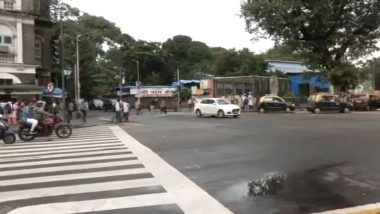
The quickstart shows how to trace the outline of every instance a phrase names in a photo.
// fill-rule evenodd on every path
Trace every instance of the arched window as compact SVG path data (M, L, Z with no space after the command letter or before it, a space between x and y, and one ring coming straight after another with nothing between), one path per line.
M0 24L0 45L8 45L8 46L12 45L13 41L13 33L11 29L6 25L2 24Z
M43 43L42 39L38 36L36 36L35 39L35 44L34 48L35 52L35 61L37 65L42 66L42 43Z

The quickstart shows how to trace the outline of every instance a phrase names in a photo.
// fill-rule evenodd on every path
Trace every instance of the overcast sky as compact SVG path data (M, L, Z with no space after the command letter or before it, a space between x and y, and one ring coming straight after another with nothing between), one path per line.
M245 32L245 27L244 20L239 17L240 7L240 0L65 0L70 4L75 7L90 14L104 17L121 28L122 32L130 35L136 39L151 41L163 42L176 35L185 35L190 36L193 40L203 42L212 47L236 48L237 49L247 48L257 53L262 52L272 47L273 42L266 40L253 43L251 40L251 35Z

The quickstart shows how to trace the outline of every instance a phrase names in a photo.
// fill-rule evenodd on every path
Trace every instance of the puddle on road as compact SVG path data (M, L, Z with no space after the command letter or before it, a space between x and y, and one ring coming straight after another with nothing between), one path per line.
M277 195L275 194L277 194L284 189L286 178L286 174L281 172L271 172L263 174L260 179L257 179L252 181L248 183L248 187L249 195L254 196Z
M295 214L304 213L319 212L353 206L359 201L350 201L357 195L364 198L364 194L374 190L372 186L368 186L364 179L356 179L357 174L351 169L346 167L346 163L336 163L338 164L325 165L319 166L308 170L291 173L286 175L282 173L267 173L255 180L255 184L249 186L250 181L245 181L241 180L237 183L229 183L226 188L217 193L217 197L226 202L233 207L241 207L251 209L256 211L258 210L273 213L291 213ZM268 189L273 188L269 193L262 193L258 192L254 194L250 193L250 189L256 185L260 187L256 190L262 191L264 187Z

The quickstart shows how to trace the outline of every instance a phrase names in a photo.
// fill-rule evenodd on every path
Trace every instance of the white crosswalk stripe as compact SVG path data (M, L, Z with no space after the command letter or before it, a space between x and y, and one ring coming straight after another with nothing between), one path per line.
M153 206L168 206L171 213L231 213L231 212L169 165L151 151L145 147L141 147L128 135L118 127L108 126L94 127L75 129L71 138L67 139L53 138L52 142L39 139L33 142L23 143L18 141L12 145L6 145L0 144L0 214L6 213L15 214L44 213L54 214L103 212L112 213L140 213L144 211L138 209L149 209Z

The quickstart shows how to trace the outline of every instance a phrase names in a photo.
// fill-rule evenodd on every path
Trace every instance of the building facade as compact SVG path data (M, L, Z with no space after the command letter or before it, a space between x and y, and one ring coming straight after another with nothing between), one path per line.
M51 61L50 45L52 24L49 20L50 0L0 0L0 99L21 98L33 96L42 94L43 85L50 81L51 65Z
M248 94L250 93L255 96L258 97L262 96L266 94L277 94L282 95L289 91L290 84L289 79L285 78L279 78L276 76L238 76L234 77L214 77L201 80L200 87L204 94L213 97L220 97L225 96L225 97L237 95Z
M291 61L271 60L267 60L268 66L268 70L272 72L281 72L287 75L290 81L290 89L292 93L296 96L307 97L312 94L318 92L327 92L331 89L331 84L319 76L317 71L312 71L308 69L306 65L300 62Z

